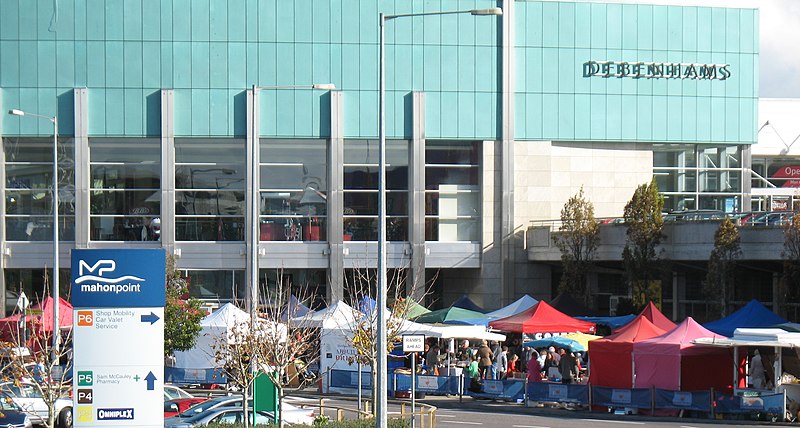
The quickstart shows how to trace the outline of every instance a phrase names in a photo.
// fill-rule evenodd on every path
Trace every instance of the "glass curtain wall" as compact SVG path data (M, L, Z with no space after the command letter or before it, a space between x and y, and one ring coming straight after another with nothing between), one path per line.
M480 240L480 213L481 209L480 176L480 152L478 142L432 141L426 141L425 158L425 241L467 241L476 242Z
M260 146L260 241L327 241L327 199L328 193L327 140L278 140L262 139Z
M294 298L301 299L301 303L312 309L320 309L326 306L327 273L326 269L261 269L259 277L259 300L260 306L272 306L277 299L275 294L279 284L285 289L289 287ZM281 299L285 302L285 296Z
M765 157L752 157L752 189L760 189L751 196L752 210L759 211L800 210L800 195L797 190L800 186L800 158L793 156Z
M89 139L90 157L90 239L96 241L160 241L160 204L161 198L160 141L156 139Z
M245 141L241 139L175 139L175 164L176 241L244 241L245 227Z
M739 146L656 144L653 148L653 168L659 190L665 198L664 211L671 212L693 210L715 210L727 212L741 212L742 176L741 150Z
M52 241L53 233L53 207L52 189L53 179L53 139L23 138L2 138L3 148L5 154L6 206L5 215L6 241ZM58 158L59 240L74 241L75 207L74 162L74 144L72 139L59 141L57 152Z
M344 241L377 241L379 156L377 140L345 140L344 144L343 237ZM405 140L386 140L386 214L387 226L386 235L388 241L408 241L408 170L409 142Z
M214 302L222 304L232 302L236 304L240 307L244 307L246 295L245 270L187 270L183 272L188 278L190 295L195 298L208 302Z

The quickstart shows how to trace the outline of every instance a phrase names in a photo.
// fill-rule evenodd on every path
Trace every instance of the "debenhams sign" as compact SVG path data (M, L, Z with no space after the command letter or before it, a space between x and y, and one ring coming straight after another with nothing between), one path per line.
M605 61L588 61L583 64L583 77L599 76L604 77L662 79L690 79L713 80L725 80L731 77L730 64L707 64L639 62Z

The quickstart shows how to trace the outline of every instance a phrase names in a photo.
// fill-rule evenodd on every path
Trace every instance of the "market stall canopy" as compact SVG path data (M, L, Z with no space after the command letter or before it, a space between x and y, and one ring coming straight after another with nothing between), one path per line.
M573 317L582 316L598 316L599 313L587 307L583 303L579 302L567 293L562 292L549 302L551 306L563 313Z
M695 339L704 338L724 339L724 337L708 330L689 317L672 330L660 336L634 343L633 348L636 388L648 388L653 387L675 391L687 391L706 390L713 387L717 390L731 390L733 386L733 357L725 350L699 346L694 343Z
M594 385L616 388L633 388L633 365L632 352L634 343L662 335L667 331L658 327L647 318L643 316L637 316L632 322L626 325L613 334L601 339L591 341L588 346L591 371L589 382Z
M454 324L477 325L473 322L465 321L466 320L484 320L488 321L488 317L482 313L458 307L452 306L451 307L430 312L422 315L414 319L414 322L432 324Z
M288 319L301 318L305 316L310 312L310 309L299 301L296 296L292 294L289 299L287 303L281 311L280 318L280 322L286 322Z
M590 322L594 322L596 324L603 325L607 326L613 330L625 326L636 318L636 315L632 314L620 316L599 316L593 317L585 316L579 316L575 318Z
M526 294L514 302L500 309L487 313L486 316L493 319L499 319L509 317L533 307L539 301L534 298Z
M525 341L523 345L527 347L538 348L546 348L550 346L567 349L571 352L583 352L586 348L576 340L568 338L565 336L552 336L552 337L529 341Z
M311 315L292 319L300 326L305 327L328 328L347 328L355 322L355 314L357 313L353 308L342 301L338 301L322 310L316 311Z
M666 331L670 331L676 327L676 324L667 318L658 308L655 304L651 301L638 315L637 317L645 317L649 319L653 324L662 329Z
M758 301L753 299L740 309L721 319L704 324L705 328L715 333L729 337L733 336L734 332L737 328L757 328L768 327L789 322L768 309Z
M489 326L494 329L502 331L521 333L556 333L581 332L594 333L596 324L576 319L560 312L552 307L547 302L539 301L536 305L524 311L513 316L497 320L490 321Z
M570 333L561 337L563 337L577 341L585 350L589 348L589 342L603 338L600 336L578 332L575 333Z
M46 332L52 332L53 328L53 297L47 297L42 301L28 308L27 311L26 322L35 324L41 328ZM73 308L71 304L59 296L59 328L62 330L71 328L73 324ZM4 336L7 336L11 329L17 330L22 314L17 313L8 317L0 319L0 329L3 330Z
M200 323L201 329L196 339L195 346L187 351L178 351L174 352L176 368L183 368L204 369L217 367L214 348L220 341L233 340L232 333L237 326L250 325L252 316L231 303L227 303L212 313L203 318ZM268 331L273 331L286 338L286 327L281 324L276 324L264 319L259 319L256 321L266 328L275 329Z
M405 311L405 318L412 319L417 317L431 312L431 310L423 306L413 299L411 298L405 298L405 300L399 303L407 305L407 309Z
M451 306L459 307L465 309L482 313L485 313L486 311L475 303L465 294L464 294L451 304Z

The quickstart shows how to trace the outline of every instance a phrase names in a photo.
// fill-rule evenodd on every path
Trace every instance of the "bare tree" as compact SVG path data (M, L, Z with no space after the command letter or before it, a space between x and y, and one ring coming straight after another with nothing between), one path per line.
M278 399L282 401L286 387L298 378L302 373L292 369L301 358L306 366L319 357L319 352L314 352L316 348L315 332L305 320L312 314L299 312L300 302L310 298L308 285L294 287L279 270L274 287L263 287L259 294L266 297L266 304L255 317L236 322L228 332L227 337L216 337L212 346L217 366L222 368L228 379L228 384L238 390L242 395L245 419L245 426L249 426L248 406L246 400L257 377L263 372L278 388Z
M354 324L346 329L346 337L356 351L355 356L350 359L349 364L369 365L370 369L372 382L372 403L371 410L375 412L377 396L376 385L378 349L377 336L378 312L384 308L369 307L364 303L371 300L377 290L377 270L373 269L358 268L352 270L352 275L345 276L345 292L348 297L348 303L353 309ZM388 274L386 291L387 301L391 303L388 309L389 315L386 320L387 353L390 353L405 331L407 325L405 321L412 306L409 296L420 296L424 298L427 293L424 280L418 277L408 281L407 273L409 269L391 269Z
M584 197L583 186L580 191L566 202L561 212L561 224L558 234L553 235L553 241L560 251L564 270L560 283L560 291L565 292L580 300L588 307L594 307L594 301L590 283L587 277L591 269L599 243L599 224L594 215L593 203Z
M709 304L717 310L720 316L724 317L728 314L727 309L734 297L736 265L736 260L741 256L740 237L737 227L729 218L724 218L715 234L715 245L710 256L707 276L703 286Z
M53 348L52 335L60 332L47 331L47 327L42 321L44 313L34 316L20 313L20 323L24 328L11 330L11 342L2 343L0 351L7 359L6 366L3 371L9 379L18 382L22 380L31 385L42 398L48 409L48 416L45 425L49 428L54 428L57 424L61 427L71 427L73 418L71 405L57 406L58 400L70 399L71 381L68 376L72 363L72 327L61 327L61 346ZM59 304L59 298L52 299L52 304ZM36 306L44 308L44 301L40 301ZM45 276L45 285L49 281Z

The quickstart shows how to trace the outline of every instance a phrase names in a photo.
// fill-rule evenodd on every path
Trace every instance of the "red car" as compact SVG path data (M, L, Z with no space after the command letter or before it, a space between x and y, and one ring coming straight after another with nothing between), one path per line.
M207 398L193 397L195 398L181 398L170 400L164 401L164 417L166 418L178 415L196 404L203 402L207 400Z

